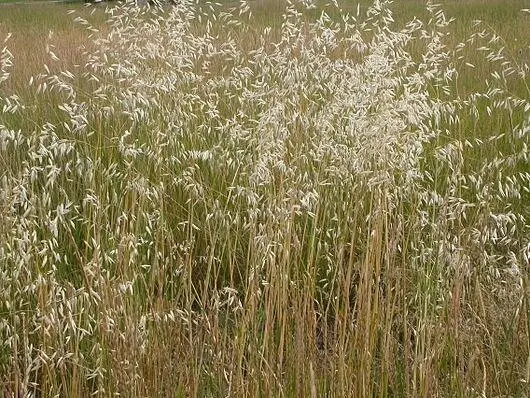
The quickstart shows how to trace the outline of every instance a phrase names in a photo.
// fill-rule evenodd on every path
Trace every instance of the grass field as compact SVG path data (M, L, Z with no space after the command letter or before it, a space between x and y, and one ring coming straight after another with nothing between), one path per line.
M247 4L192 2L148 10L114 3L87 8L82 4L0 5L0 203L0 396L131 397L527 397L530 393L530 155L529 22L528 1L442 1L441 8L420 1L341 3L334 5L264 0Z

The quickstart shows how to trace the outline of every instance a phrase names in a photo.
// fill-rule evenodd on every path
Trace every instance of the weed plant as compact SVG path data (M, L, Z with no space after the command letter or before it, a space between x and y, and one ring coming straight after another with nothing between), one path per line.
M108 25L98 30L79 17L93 36L81 66L57 70L53 43L48 44L49 72L33 76L24 95L7 89L14 63L7 39L0 57L0 391L7 396L127 396L452 397L527 396L530 375L528 302L530 193L528 60L512 57L495 31L478 26L466 41L448 46L451 26L442 9L428 2L424 18L396 24L389 1L377 1L365 11L349 14L336 5L320 6L316 14L311 1L285 3L281 24L275 29L256 22L250 6L244 2L235 7L183 0L171 7L140 8L126 4L107 9ZM472 91L461 78L480 62L494 71Z

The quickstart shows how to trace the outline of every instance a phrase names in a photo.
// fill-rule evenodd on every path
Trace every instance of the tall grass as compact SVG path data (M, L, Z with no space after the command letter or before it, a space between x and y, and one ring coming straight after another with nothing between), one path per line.
M527 396L529 383L528 252L530 207L528 65L506 53L502 40L492 30L478 30L460 44L450 43L451 25L440 7L427 3L425 18L393 23L391 3L381 0L359 13L348 14L332 5L306 12L307 4L287 2L277 30L257 22L248 3L233 7L183 1L170 8L119 6L108 10L108 25L94 35L81 67L35 75L24 94L5 88L16 61L6 45L0 57L0 118L0 389L5 395L72 396L423 396ZM480 61L494 72L472 91L462 80ZM49 46L50 60L59 58ZM93 33L98 30L78 18Z

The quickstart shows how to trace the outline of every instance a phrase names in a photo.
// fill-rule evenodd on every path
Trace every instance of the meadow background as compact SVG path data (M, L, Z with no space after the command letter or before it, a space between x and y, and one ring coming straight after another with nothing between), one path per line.
M184 1L173 7L140 8L114 3L86 8L83 4L0 5L0 208L0 393L4 396L120 396L457 397L528 397L530 390L529 246L530 192L529 141L530 123L529 54L530 18L528 1L442 1L440 7L423 1L314 3L265 0L251 3Z

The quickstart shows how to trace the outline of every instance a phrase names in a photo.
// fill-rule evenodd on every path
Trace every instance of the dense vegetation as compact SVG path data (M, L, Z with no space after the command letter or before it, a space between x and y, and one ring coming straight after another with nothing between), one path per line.
M530 376L529 279L530 207L528 45L529 17L521 2L446 2L447 15L461 16L452 23L440 6L418 2L328 5L308 1L213 4L183 0L173 7L139 8L121 3L113 8L76 9L69 23L56 5L34 14L11 9L10 20L0 19L0 40L13 30L0 55L0 392L7 396L258 396L453 397L528 396ZM502 24L470 22L479 13ZM35 44L37 35L49 29L57 32Z

